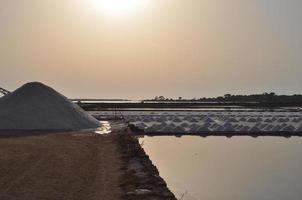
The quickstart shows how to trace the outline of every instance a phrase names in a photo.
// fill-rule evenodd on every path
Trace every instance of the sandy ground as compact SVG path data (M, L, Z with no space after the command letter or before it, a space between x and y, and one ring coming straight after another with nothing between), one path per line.
M56 199L65 200L117 200L122 199L122 190L119 183L122 176L122 160L118 151L118 142L114 141L114 136L108 136L96 135L92 133L78 133L62 133L21 137L6 137L0 136L0 200L52 200Z

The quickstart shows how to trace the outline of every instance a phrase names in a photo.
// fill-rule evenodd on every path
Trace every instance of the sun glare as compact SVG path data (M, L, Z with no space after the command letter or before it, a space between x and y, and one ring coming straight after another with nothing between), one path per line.
M90 0L90 1L92 5L91 6L96 10L103 13L104 14L112 16L119 16L130 15L140 10L146 5L147 1L148 0Z

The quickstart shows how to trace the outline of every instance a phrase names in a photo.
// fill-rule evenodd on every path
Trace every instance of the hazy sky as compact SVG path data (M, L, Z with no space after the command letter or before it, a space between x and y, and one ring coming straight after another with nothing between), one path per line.
M222 95L226 93L247 94L273 91L284 94L301 93L302 69L302 0L150 0L143 6L135 11L118 15L111 15L96 7L97 3L90 3L95 0L0 0L0 86L12 90L29 81L41 81L55 88L69 97L98 98L127 98L138 99L163 95L169 97L197 97Z

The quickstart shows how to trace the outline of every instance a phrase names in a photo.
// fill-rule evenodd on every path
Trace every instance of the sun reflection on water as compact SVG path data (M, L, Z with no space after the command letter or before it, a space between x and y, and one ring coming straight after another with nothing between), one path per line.
M101 126L95 131L95 133L103 135L108 134L110 134L112 132L110 123L108 122L110 121L100 121Z

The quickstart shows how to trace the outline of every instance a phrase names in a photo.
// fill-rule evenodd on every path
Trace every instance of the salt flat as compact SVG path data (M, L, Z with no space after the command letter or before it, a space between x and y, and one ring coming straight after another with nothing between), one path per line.
M177 133L188 133L211 132L223 132L234 133L239 132L249 133L262 132L267 133L276 132L298 133L302 132L302 113L300 112L281 111L267 112L263 112L255 111L257 112L245 111L240 112L214 111L197 111L193 112L183 111L174 112L154 111L121 111L122 114L129 123L134 125L147 133L157 132L162 133L170 132ZM115 113L108 111L102 112L90 112L91 115L102 117L111 116Z

